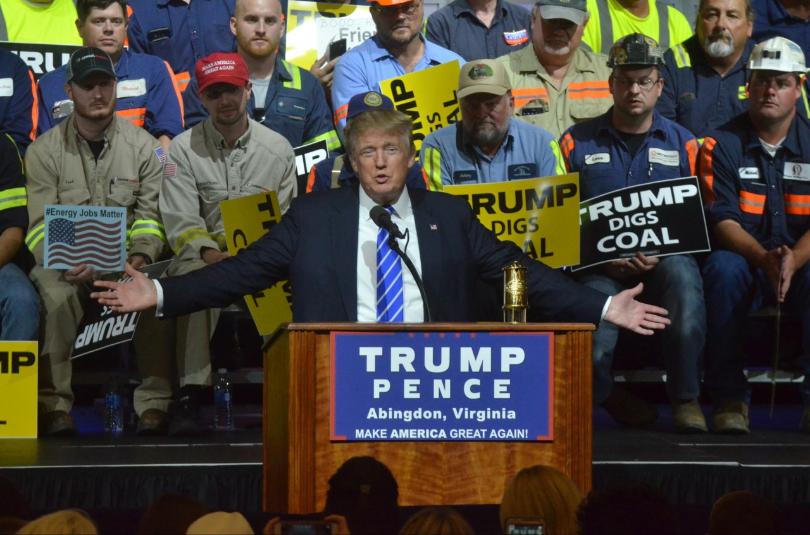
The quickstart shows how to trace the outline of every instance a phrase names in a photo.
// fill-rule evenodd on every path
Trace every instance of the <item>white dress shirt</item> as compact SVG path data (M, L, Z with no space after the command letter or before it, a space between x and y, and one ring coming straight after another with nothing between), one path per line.
M359 187L359 225L357 263L357 322L376 322L377 314L376 296L377 278L376 244L379 228L370 218L370 210L377 204ZM407 237L396 239L401 248L410 258L421 278L421 261L415 219L407 189L404 189L398 200L393 206L392 220ZM413 323L424 322L423 302L414 278L405 264L400 260L402 264L404 309L404 321Z

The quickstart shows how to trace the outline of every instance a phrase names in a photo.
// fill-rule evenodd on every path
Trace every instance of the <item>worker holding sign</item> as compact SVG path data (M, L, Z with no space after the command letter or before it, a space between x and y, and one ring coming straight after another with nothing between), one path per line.
M628 186L694 175L698 141L687 129L659 115L654 109L662 90L663 51L654 40L641 34L631 34L616 42L610 51L608 67L613 68L608 81L614 104L606 114L571 127L562 137L560 144L568 172L580 172L581 199L585 200ZM643 280L647 299L670 310L673 317L672 327L664 332L660 338L662 353L667 369L667 391L672 405L676 430L682 432L707 431L705 420L698 402L699 378L698 363L702 353L706 332L706 317L699 267L691 255L681 254L661 257L639 253L640 247L624 251L625 258L584 272L580 279L584 284L612 295ZM611 368L619 331L602 323L594 336L593 350L594 372L594 403L603 405L617 422L630 426L646 426L657 417L654 408L627 391L614 387ZM655 233L658 217L654 209L640 209L633 212L626 206L610 220L610 233L616 233L618 243L620 233Z

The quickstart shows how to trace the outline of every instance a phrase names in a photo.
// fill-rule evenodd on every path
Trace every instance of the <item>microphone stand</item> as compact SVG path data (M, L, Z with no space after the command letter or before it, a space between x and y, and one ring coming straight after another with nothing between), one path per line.
M389 233L388 243L392 250L403 260L413 277L420 292L423 303L423 309L424 319L426 323L432 322L429 305L424 287L423 282L414 265L407 255L402 251L396 239L392 233Z

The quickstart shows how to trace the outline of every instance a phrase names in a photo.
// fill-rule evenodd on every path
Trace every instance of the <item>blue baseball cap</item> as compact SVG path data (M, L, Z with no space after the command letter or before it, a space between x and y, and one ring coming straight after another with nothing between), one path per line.
M390 98L375 91L368 91L368 92L357 94L352 97L348 103L347 120L352 118L361 113L377 110L394 110L393 103Z

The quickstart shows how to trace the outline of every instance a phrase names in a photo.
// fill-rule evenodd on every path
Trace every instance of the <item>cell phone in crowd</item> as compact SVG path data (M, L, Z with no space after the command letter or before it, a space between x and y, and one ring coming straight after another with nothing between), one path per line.
M545 531L545 524L543 520L538 518L512 518L507 519L506 528L506 535L544 535Z
M329 44L329 60L337 58L344 54L347 50L347 38L341 38L341 39L334 41Z
M274 533L277 535L330 535L336 531L336 524L322 520L281 520L275 527Z

